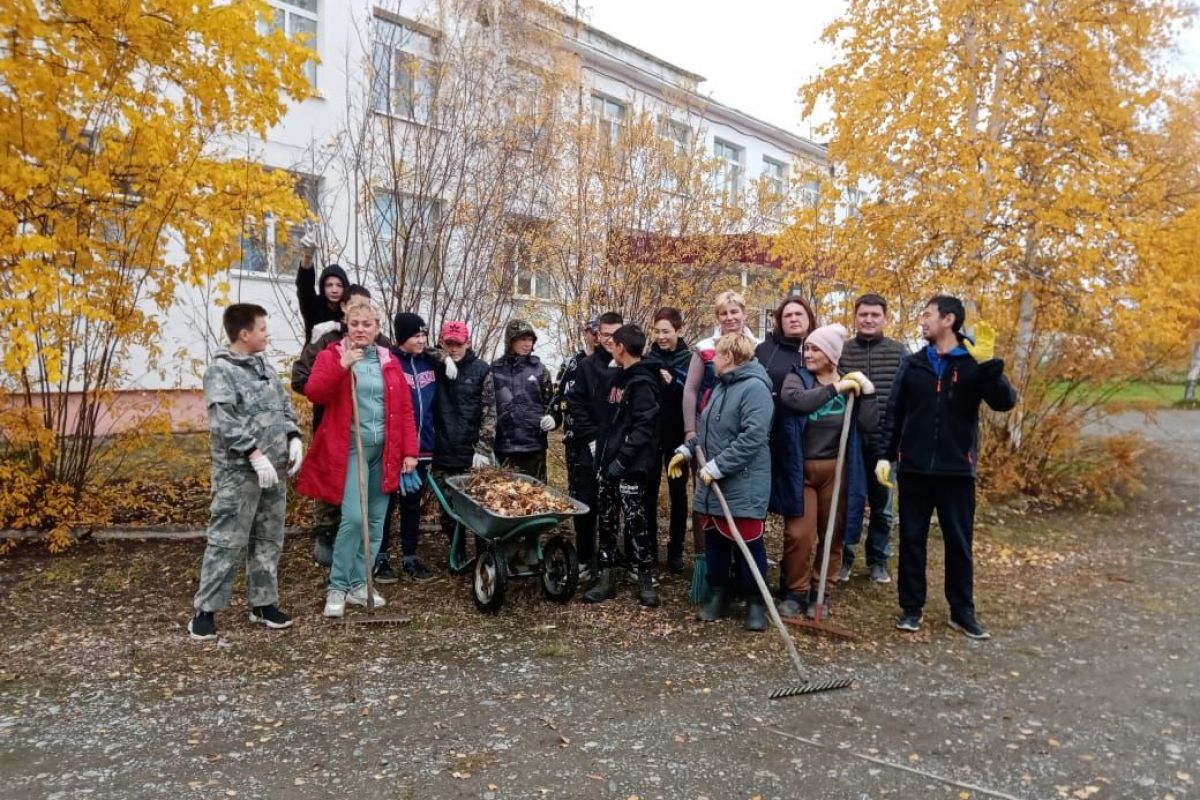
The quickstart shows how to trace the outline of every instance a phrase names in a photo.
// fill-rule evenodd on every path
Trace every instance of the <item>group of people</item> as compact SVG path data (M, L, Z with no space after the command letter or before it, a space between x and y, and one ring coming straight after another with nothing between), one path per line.
M293 622L277 605L277 572L286 500L281 474L298 475L297 491L315 499L314 559L330 568L324 616L342 617L347 604L367 605L367 568L377 585L399 581L389 556L393 514L399 508L400 572L418 582L433 577L419 558L421 500L430 473L441 478L496 464L546 480L548 433L562 426L569 493L591 509L573 520L586 603L612 600L628 568L641 606L659 606L659 570L682 573L689 517L693 533L693 570L709 591L696 616L707 622L727 616L739 595L746 600L745 628L764 631L767 617L750 569L733 543L732 521L761 574L767 573L766 522L770 513L783 522L778 609L784 617L812 616L818 592L848 579L865 519L865 560L873 581L888 584L893 497L899 501L899 630L919 631L926 597L926 549L931 516L936 509L946 549L946 592L952 626L973 638L988 638L973 606L972 537L980 404L1004 412L1017 398L994 354L994 333L981 322L974 338L964 335L965 307L954 296L934 296L921 313L922 348L914 352L886 334L888 301L866 293L855 304L853 336L839 324L819 325L812 308L799 297L786 297L774 311L774 329L760 342L746 325L746 302L734 291L716 297L714 334L688 345L681 311L667 306L654 311L649 332L609 310L582 326L582 348L565 362L556 380L534 352L538 335L528 322L513 319L504 329L502 355L489 364L472 350L468 323L448 320L431 348L425 322L415 313L396 314L388 339L379 307L334 264L317 275L308 253L296 275L306 344L292 371L292 386L313 404L313 436L306 456L289 395L266 360L266 310L254 305L232 304L223 315L230 346L216 357L203 378L212 439L213 496L207 544L189 632L197 640L216 638L215 613L228 606L234 574L244 560L251 620L279 630ZM669 508L665 558L659 556L659 499L665 470ZM825 587L819 586L826 531L833 531ZM718 484L732 520L714 494ZM364 526L372 557L364 554Z

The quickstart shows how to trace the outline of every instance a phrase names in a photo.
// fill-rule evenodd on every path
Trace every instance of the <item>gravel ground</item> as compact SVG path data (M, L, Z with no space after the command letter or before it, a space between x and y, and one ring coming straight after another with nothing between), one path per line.
M546 604L532 590L520 592L497 618L479 616L452 579L386 590L408 622L392 627L327 626L319 620L321 575L304 560L305 541L289 538L283 599L298 616L297 628L279 635L250 627L241 607L219 616L223 639L216 645L193 645L182 632L202 543L93 543L57 560L25 549L0 563L0 590L8 622L0 632L0 782L3 798L321 797L606 798L1177 798L1200 797L1200 600L1194 576L1200 565L1200 415L1165 411L1146 432L1163 446L1152 458L1148 492L1121 518L1060 514L981 520L979 586L981 614L997 636L990 642L969 642L944 626L945 603L931 600L923 633L909 637L891 629L895 591L857 578L835 608L836 620L862 636L854 644L804 636L797 641L812 678L854 677L855 689L769 702L766 691L795 681L773 635L746 635L734 621L706 627L691 621L682 580L666 581L663 609L639 611L629 594L601 609ZM1147 426L1140 414L1107 421L1106 430ZM1004 545L988 543L992 529L1005 531Z

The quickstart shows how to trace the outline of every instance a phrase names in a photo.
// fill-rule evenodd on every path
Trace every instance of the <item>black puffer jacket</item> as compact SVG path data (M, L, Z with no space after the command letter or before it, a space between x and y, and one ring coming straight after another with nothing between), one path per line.
M537 356L520 356L510 353L492 363L492 374L496 396L497 423L495 449L498 454L539 452L547 449L547 435L540 427L540 421L546 413L553 394L553 383L549 372Z
M657 364L643 360L618 372L611 381L606 401L606 412L605 434L597 449L598 465L600 470L616 477L641 477L658 467L658 422L660 387L662 383Z
M495 430L495 397L490 366L469 349L461 361L456 363L458 372L454 380L443 380L440 373L434 409L434 424L435 440L432 465L448 472L461 472L470 469L474 454L488 455L492 449Z
M650 353L644 360L660 370L664 370L670 374L672 380L668 383L663 383L660 374L659 448L664 451L672 451L683 443L685 434L683 415L683 392L692 355L691 349L683 339L679 339L674 350L670 351L661 350L657 344L652 345Z
M869 339L856 335L844 344L842 355L839 364L839 369L843 374L856 371L862 371L875 386L878 405L881 409L886 408L895 378L901 363L909 354L907 347L899 341L883 336ZM868 438L867 444L877 452L881 444L880 434L878 430Z
M985 402L996 411L1009 411L1017 403L1017 393L1003 374L1004 362L997 358L979 364L960 346L943 357L941 375L935 370L928 346L901 361L884 419L882 441L886 444L881 457L894 462L898 472L930 475L975 476L977 471L979 437L978 425L980 404Z

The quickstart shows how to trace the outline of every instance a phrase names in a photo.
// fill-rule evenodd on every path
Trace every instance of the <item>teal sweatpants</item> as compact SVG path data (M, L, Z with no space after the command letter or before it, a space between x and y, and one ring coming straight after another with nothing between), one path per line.
M362 513L358 476L358 454L352 442L341 508L341 518L334 545L329 588L344 591L366 583L363 554ZM378 554L389 497L381 490L383 467L383 443L376 445L364 445L363 454L367 469L366 485L367 491L367 512L372 565Z

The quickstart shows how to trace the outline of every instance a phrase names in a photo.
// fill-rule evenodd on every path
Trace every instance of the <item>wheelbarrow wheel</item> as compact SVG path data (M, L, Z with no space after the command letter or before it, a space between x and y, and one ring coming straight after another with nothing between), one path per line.
M562 536L556 535L549 538L543 548L542 569L542 587L546 597L555 602L566 603L573 597L578 587L579 580L578 569L578 557L574 546Z
M473 597L478 610L487 613L497 613L504 603L507 579L507 563L502 553L494 546L489 543L477 554L472 584Z

